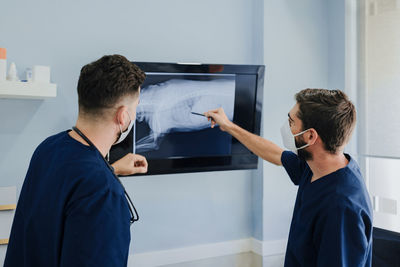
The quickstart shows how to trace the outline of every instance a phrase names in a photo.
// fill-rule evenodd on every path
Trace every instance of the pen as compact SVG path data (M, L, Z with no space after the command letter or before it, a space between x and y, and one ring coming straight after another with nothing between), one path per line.
M210 118L207 117L203 114L195 112L191 112L192 114L205 117L208 119ZM215 121L211 118L210 116L211 121Z
M207 117L203 114L195 112L191 112L192 114L200 116Z

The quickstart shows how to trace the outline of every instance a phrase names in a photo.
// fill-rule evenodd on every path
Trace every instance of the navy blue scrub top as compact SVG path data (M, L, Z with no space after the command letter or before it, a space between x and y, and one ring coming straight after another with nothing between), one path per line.
M372 246L372 210L370 200L358 165L349 155L345 154L349 161L348 165L311 183L312 172L307 163L292 152L284 151L281 158L282 163L294 184L299 186L291 225L285 260L285 267L302 266L310 267L315 266L331 266L338 267L342 266L357 267L371 266Z
M70 137L67 130L49 138L39 145L32 157L30 164L20 195L14 219L5 261L5 267L38 266L42 267L53 266L127 266L130 238L130 215L127 201L122 187L104 162L101 155L95 148L86 146Z

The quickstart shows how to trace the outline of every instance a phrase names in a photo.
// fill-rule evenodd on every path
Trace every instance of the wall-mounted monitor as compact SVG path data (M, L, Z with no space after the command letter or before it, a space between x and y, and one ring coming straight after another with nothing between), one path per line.
M223 107L229 119L245 129L259 135L260 131L264 74L264 66L260 65L189 64L166 63L133 62L146 72L147 77L141 88L140 102L137 108L136 122L127 138L119 144L112 147L110 154L111 163L121 158L128 153L140 154L146 157L149 164L148 175L157 174L246 169L252 169L257 168L257 156L252 153L234 138L217 127L211 129L210 122L203 116L199 115L209 110Z

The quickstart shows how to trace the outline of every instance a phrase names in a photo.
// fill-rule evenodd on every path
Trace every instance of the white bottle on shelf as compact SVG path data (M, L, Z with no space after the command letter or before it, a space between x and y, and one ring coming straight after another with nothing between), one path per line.
M12 81L19 81L18 75L17 72L16 66L14 62L13 61L10 65L10 68L7 76L7 80Z
M5 81L6 79L7 68L6 55L6 48L0 48L0 81Z

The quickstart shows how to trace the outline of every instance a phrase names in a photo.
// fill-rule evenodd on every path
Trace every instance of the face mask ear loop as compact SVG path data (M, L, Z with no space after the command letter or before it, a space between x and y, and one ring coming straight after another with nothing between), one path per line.
M121 135L122 133L122 129L120 123L119 126Z
M295 134L292 135L295 137L296 137L303 134L312 128L308 128L310 129L307 129L299 133Z
M292 135L295 137L303 134L309 130L312 128L310 128L308 129L303 131L299 133ZM297 150L299 150L303 149L309 146L311 145L307 143L307 144L304 145L298 148L296 146Z
M129 116L129 111L128 113L127 111L130 122L128 123L130 124L132 120L131 119L130 114ZM120 123L119 126L121 134L123 134L123 133ZM128 126L129 126L129 125L128 124Z
M298 148L296 149L299 150L300 150L305 148L309 146L310 146L310 144L306 144Z
M118 123L120 130L121 135L123 133L122 128L118 119ZM131 118L129 112L127 111L130 122L131 122Z

